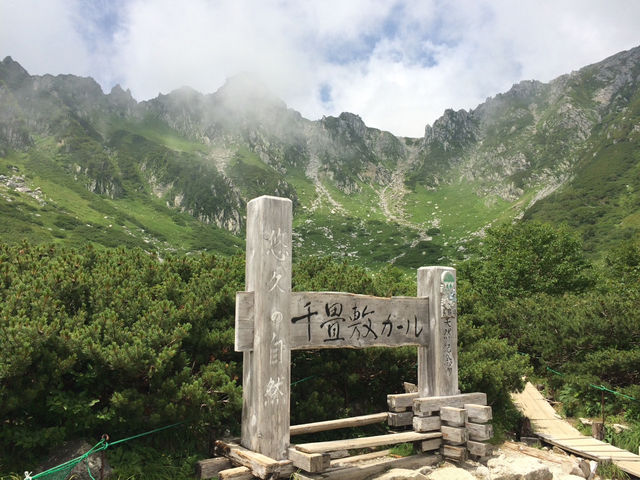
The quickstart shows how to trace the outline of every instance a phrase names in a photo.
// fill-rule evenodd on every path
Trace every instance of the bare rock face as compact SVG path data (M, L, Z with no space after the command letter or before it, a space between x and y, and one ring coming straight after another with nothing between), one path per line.
M441 468L434 471L428 476L428 480L475 480L475 478L472 474L465 470L461 468L455 467L449 467L447 468Z
M392 469L383 474L379 476L372 477L372 480L426 480L432 477L427 477L418 472L418 471L406 469L396 468L397 469Z
M48 459L46 463L39 467L33 474L42 472L81 456L90 450L92 447L86 440L76 440L74 441L66 442L60 447L54 450ZM76 480L90 480L91 478L87 470L89 468L94 478L99 478L102 465L102 457L100 453L96 453L89 456L86 461L79 462L70 473L70 476ZM112 469L105 460L103 478L107 478L112 474Z
M510 456L500 455L499 457L493 458L488 461L487 466L490 470L491 480L553 480L553 475L548 467L536 459L518 456Z

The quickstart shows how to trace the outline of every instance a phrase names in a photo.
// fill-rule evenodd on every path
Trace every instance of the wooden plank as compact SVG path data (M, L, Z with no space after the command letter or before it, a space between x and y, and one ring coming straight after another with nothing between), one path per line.
M422 452L431 451L439 449L442 444L442 440L441 438L437 438L435 439L427 440L421 442L421 450Z
M243 390L242 445L276 460L287 459L289 441L290 413L290 326L292 234L292 203L289 199L267 196L262 196L247 203L246 280L246 290L254 292L254 310L253 355L244 355L243 374Z
M431 267L423 267L418 270L418 297L429 297L429 311L432 319L429 329L429 343L427 349L418 349L418 381L420 396L424 397L433 396L453 395L458 393L458 362L457 339L457 308L456 275L455 269L448 267L435 266Z
M386 457L390 455L392 450L387 449L386 450L382 450L356 455L346 457L333 460L331 460L331 467L338 467L371 460L378 459L382 457Z
M391 412L401 412L406 410L412 408L413 404L413 400L419 397L419 393L406 393L402 394L391 394L387 395L387 403Z
M640 478L640 456L630 453L594 439L582 435L574 428L564 421L556 417L556 412L535 387L528 381L522 393L512 395L515 404L532 422L537 435L549 443L582 457L599 461L610 458L614 458L614 463L624 471Z
M486 423L492 419L492 409L490 406L471 404L465 404L464 407L467 411L468 421L476 423Z
M429 309L432 320L429 327L429 333L430 341L428 346L417 346L417 372L418 396L428 397L436 394L435 379L435 352L433 348L437 330L436 325L438 310L436 307L436 297L429 267L418 268L417 277L417 297L424 298L430 298L429 303Z
M250 351L253 350L254 332L253 320L254 316L254 292L236 292L234 341L234 348L236 352Z
M441 450L442 455L446 458L462 462L467 459L467 449L464 447L455 446L451 445L442 445Z
M387 421L388 413L385 412L367 415L352 417L341 419L331 420L291 426L290 431L291 436L313 433L338 429L363 426Z
M466 422L466 427L468 434L470 440L479 441L485 441L491 439L493 436L493 426L490 424L478 424L470 422Z
M216 454L223 455L234 463L246 467L256 476L263 479L291 470L292 461L287 460L283 461L279 461L256 452L247 449L237 444L218 441L216 443Z
M492 445L485 443L469 440L466 445L469 452L472 455L480 457L485 457L490 455L492 451Z
M241 466L220 471L218 475L219 480L253 480L254 476L249 468Z
M328 292L293 292L290 298L290 349L347 348L364 348L374 346L393 346L426 345L428 341L429 317L429 298L403 297L377 297L350 293ZM253 348L253 336L255 309L251 303L252 292L239 292L239 301L236 305L235 351L245 351Z
M207 479L215 477L222 470L232 468L232 464L227 458L223 457L217 457L213 458L201 460L196 463L196 479Z
M418 393L418 386L415 384L408 382L403 382L403 386L405 391L405 393Z
M447 425L452 426L464 426L467 420L467 410L463 408L453 407L440 407L440 417L442 421L447 423Z
M433 412L439 412L441 407L449 406L454 407L461 407L466 403L473 403L482 405L486 405L487 402L485 393L468 393L464 394L417 398L413 400L413 410L416 415L429 415Z
M417 469L423 466L434 465L441 461L441 456L432 454L419 454L406 457L381 459L375 463L371 462L363 465L354 465L346 467L339 465L334 466L334 462L332 460L332 468L323 473L313 474L297 473L297 480L363 480L393 468Z
M388 412L388 425L394 427L405 426L412 425L413 419L413 411L407 411L405 412L398 412L400 413L392 412Z
M441 426L441 418L438 416L434 416L422 417L414 416L412 422L414 431L421 432L427 432L431 431L440 430Z
M441 427L442 438L445 443L452 445L459 445L466 444L468 437L466 429L463 427L455 427L443 425Z
M319 453L340 450L346 450L373 447L418 441L441 437L441 432L423 433L414 432L406 432L368 437L331 441L302 444L295 445L295 448L306 453Z
M294 466L308 472L321 472L330 467L331 459L329 453L315 453L311 454L300 451L293 448L289 448L288 455Z

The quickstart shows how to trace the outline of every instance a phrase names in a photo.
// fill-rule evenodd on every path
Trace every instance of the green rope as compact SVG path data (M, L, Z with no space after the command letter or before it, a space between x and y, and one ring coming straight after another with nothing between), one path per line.
M108 446L107 442L103 439L102 439L84 454L45 471L32 476L27 472L25 472L25 480L60 474L64 479L72 469L79 463L86 460L88 465L88 457L93 454L99 451L105 450Z
M311 376L306 377L300 380L298 380L290 384L290 386L293 386L297 384L305 381L315 377L315 375L311 375Z
M635 401L639 401L639 400L631 396L612 390L602 385L589 384L590 387L613 394L619 396L623 397L627 399ZM546 369L551 372L557 375L561 376L565 376L564 374L553 369L547 366Z
M137 438L155 433L166 429L173 428L186 423L186 421L182 421L177 423L162 427L146 432L129 437L113 442L107 444L107 448L109 446L115 445L129 441Z
M55 478L65 479L74 467L83 461L86 462L88 474L92 480L95 480L91 473L88 460L89 456L98 452L103 451L112 446L145 436L167 429L176 427L187 422L183 421L169 425L118 440L110 443L104 438L82 455L56 466L32 476L29 472L25 472L25 480L34 480L40 478L52 476Z

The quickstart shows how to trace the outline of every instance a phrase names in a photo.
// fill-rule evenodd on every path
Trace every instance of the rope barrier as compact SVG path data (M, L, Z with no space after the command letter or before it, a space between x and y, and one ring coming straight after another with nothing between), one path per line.
M47 470L34 475L27 471L24 472L25 480L35 480L39 478L44 478L48 477L65 479L74 467L83 461L86 463L89 476L92 480L95 480L90 470L88 458L91 455L103 451L112 446L155 433L166 429L173 428L186 423L186 421L183 421L169 425L128 437L109 443L107 435L103 435L100 441L82 455Z
M297 384L305 381L315 377L315 375L310 375L312 376L309 376L291 383L290 386L293 386Z
M602 385L589 384L590 387L603 391L619 396L623 397L630 400L636 401L640 401L632 396L621 393L610 389ZM564 376L566 375L553 369L547 366L546 369L551 372L559 376Z

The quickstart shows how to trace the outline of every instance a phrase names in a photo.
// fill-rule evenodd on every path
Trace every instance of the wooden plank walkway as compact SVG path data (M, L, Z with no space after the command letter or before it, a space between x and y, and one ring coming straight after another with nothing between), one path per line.
M640 457L626 450L620 449L609 444L583 435L560 417L542 395L531 383L528 381L522 393L512 394L512 399L521 412L531 421L535 433L549 443L582 457L598 461L605 461L610 460L627 473L640 478Z

